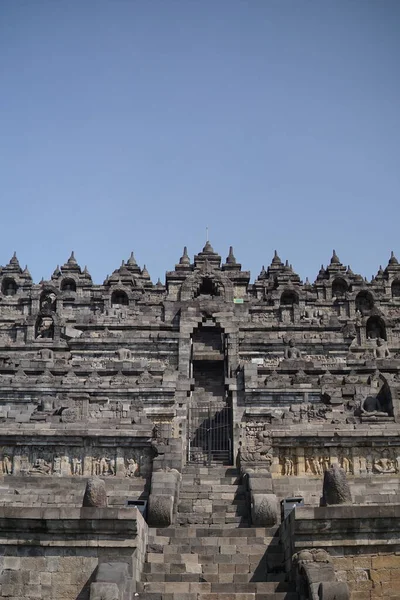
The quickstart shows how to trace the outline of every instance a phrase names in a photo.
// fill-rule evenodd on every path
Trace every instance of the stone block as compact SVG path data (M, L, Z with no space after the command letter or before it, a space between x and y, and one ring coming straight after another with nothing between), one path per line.
M90 587L90 600L120 600L118 585L115 583L93 582Z

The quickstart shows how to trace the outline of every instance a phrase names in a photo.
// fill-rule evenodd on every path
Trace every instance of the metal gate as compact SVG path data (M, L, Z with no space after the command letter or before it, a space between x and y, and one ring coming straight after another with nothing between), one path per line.
M222 406L217 406L211 402L209 404L199 405L193 407L189 407L188 448L188 462L209 465L214 462L230 465L232 458L232 429L231 408L225 404Z

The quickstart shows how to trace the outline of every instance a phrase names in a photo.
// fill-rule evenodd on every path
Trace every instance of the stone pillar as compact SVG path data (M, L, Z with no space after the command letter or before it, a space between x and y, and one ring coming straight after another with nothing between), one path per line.
M90 452L90 455L85 455L84 459L83 470L83 475L88 477L92 476L92 457Z
M304 476L305 474L305 467L304 448L302 447L298 447L294 449L294 455L296 458L296 474L299 476Z
M359 456L359 449L357 448L352 448L350 453L351 461L352 459L353 472L354 476L360 476L361 472L361 468Z
M274 450L274 454L271 466L271 474L275 476L280 476L281 474L281 466L279 462L279 448L275 448Z
M125 475L125 466L124 449L123 449L119 447L117 448L116 459L116 476L124 477Z
M337 447L331 447L329 448L330 462L332 464L339 464L339 460L338 449Z

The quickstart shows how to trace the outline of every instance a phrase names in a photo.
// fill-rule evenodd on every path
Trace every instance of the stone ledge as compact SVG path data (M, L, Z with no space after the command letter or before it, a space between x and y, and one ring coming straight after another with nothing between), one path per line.
M0 507L0 529L1 543L11 543L11 538L16 543L39 545L65 545L67 540L76 542L80 541L85 545L117 545L137 546L137 539L147 531L147 525L139 511L135 508L50 508Z

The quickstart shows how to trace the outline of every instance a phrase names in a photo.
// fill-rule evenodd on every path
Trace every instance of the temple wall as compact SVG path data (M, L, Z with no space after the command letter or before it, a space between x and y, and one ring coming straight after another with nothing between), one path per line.
M347 555L344 557L333 557L334 566L338 580L348 584L351 595L350 600L359 600L398 599L400 592L400 555L394 552L390 552L383 554L372 554Z
M0 512L0 597L21 600L47 599L52 600L89 600L90 586L95 578L97 566L101 563L119 562L128 564L128 572L134 591L136 581L140 580L147 544L147 526L142 517L135 508L114 509L74 508L57 509L53 508L42 509L1 507Z

